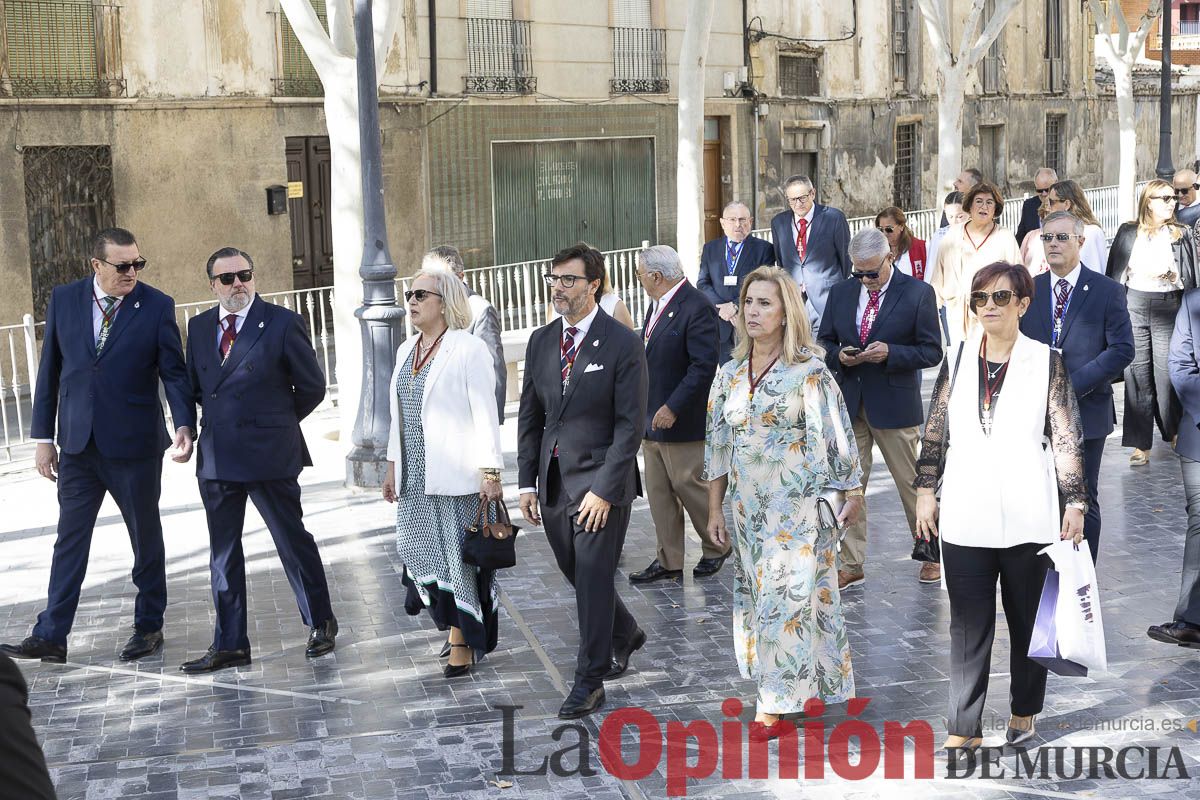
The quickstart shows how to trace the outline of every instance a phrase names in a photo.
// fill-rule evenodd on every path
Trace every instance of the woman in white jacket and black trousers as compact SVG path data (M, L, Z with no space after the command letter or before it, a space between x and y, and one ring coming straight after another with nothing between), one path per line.
M501 500L500 470L503 464L496 404L494 366L486 345L467 331L472 316L463 285L450 271L422 270L416 274L405 296L410 319L417 332L398 348L392 381L388 468L383 487L383 499L397 503L398 552L404 564L403 582L407 590L406 611L413 616L427 609L440 630L450 630L444 653L450 660L443 673L448 679L467 674L478 657L494 649L499 636L493 572L462 563L463 530L475 520L481 498Z

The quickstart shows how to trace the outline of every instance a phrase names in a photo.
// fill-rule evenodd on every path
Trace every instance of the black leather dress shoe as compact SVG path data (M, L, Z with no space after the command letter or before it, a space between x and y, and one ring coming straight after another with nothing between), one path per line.
M590 691L586 686L575 685L557 714L560 719L576 719L591 714L600 708L605 700L605 690L602 686Z
M338 622L332 617L311 630L306 649L306 656L310 658L322 656L334 650L336 637L338 630Z
M144 633L135 629L134 633L129 639L119 656L121 661L127 661L136 660L156 652L162 647L164 639L161 631Z
M1175 621L1161 625L1155 625L1148 628L1147 635L1154 640L1170 644L1174 644L1184 647L1200 649L1200 628L1185 622Z
M630 657L633 652L641 648L648 640L643 630L638 629L632 637L626 649L614 651L610 670L604 675L604 679L612 679L620 676L627 670Z
M211 646L203 657L181 664L180 671L191 674L207 673L229 668L248 665L252 662L249 649L238 650L220 651Z
M730 555L731 551L722 556L715 558L702 558L696 565L693 570L694 577L706 577L717 573L721 568Z
M664 579L682 577L682 570L670 570L661 565L658 559L654 559L648 567L641 571L630 574L628 579L633 583L644 583Z
M38 659L46 663L65 663L67 651L65 646L53 643L35 636L29 636L18 645L0 644L0 651L14 658L31 659Z

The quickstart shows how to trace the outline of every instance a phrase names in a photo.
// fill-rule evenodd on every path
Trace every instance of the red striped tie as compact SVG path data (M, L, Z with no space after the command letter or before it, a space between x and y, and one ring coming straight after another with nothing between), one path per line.
M574 339L579 329L575 327L567 327L564 332L564 337L561 346L561 353L560 362L563 385L567 384L576 354L577 350Z

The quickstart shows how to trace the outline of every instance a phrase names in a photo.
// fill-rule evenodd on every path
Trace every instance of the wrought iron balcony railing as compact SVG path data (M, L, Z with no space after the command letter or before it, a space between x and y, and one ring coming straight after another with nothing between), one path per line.
M468 73L464 78L465 92L495 94L527 94L536 91L537 78L532 75L532 60L530 22L526 20L487 18L467 18Z
M661 29L614 27L612 31L614 76L610 82L610 92L614 94L632 93L645 94L665 93L669 91L669 81L667 77L665 51L665 31Z
M125 95L121 50L119 7L114 5L93 5L90 0L0 0L0 94L18 97L112 97Z
M304 50L289 21L283 11L278 11L276 28L277 42L277 55L276 76L273 80L274 92L275 96L296 97L319 97L324 95L323 84ZM313 0L313 8L324 28L328 29L326 6L325 0Z

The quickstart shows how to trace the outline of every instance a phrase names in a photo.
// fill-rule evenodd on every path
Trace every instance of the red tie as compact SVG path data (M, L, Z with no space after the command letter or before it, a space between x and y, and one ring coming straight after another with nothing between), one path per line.
M237 338L236 323L237 318L235 314L229 314L224 318L223 323L224 328L220 342L220 349L222 360L226 358L232 345Z
M878 310L880 291L872 291L868 290L869 299L864 312L860 326L860 344L865 347Z
M796 239L796 247L798 256L800 261L804 261L806 250L806 242L808 222L804 217L797 222L798 233Z

